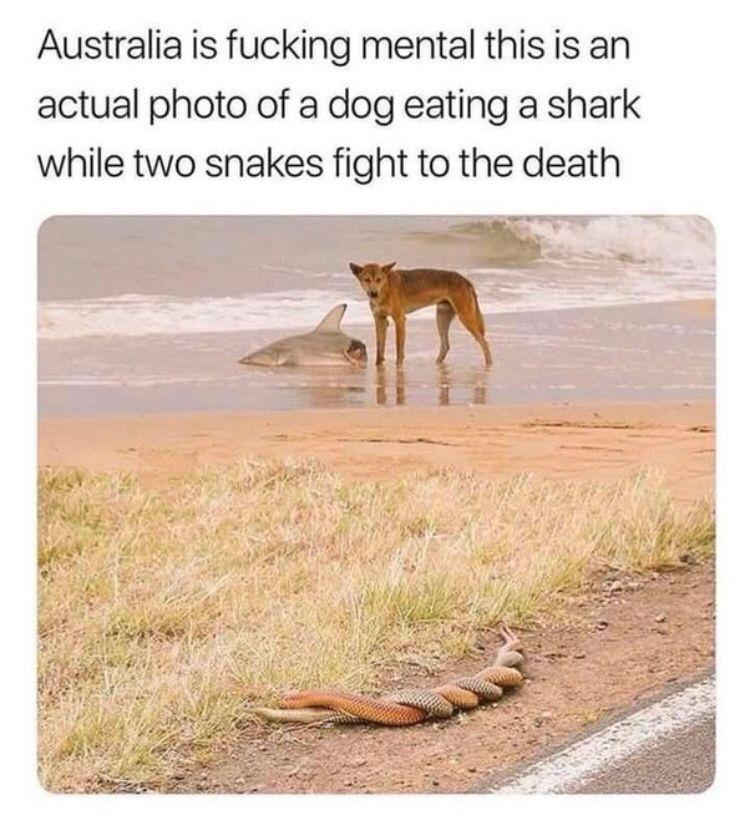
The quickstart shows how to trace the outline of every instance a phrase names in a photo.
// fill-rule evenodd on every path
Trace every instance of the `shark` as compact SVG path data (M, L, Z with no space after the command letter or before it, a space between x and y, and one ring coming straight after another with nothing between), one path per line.
M331 309L312 331L278 340L243 357L239 362L243 364L270 367L295 366L334 366L341 365L357 367L364 367L367 362L366 346L363 342L348 335L341 330L341 321L347 308L347 304L340 304Z

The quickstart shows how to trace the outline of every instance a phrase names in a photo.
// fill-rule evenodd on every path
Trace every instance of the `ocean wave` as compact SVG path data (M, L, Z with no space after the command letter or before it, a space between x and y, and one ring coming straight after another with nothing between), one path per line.
M473 221L455 224L447 229L417 233L422 240L431 239L436 245L469 243L487 265L509 265L543 261L570 266L574 261L649 265L664 268L714 271L715 246L713 228L706 219L696 216L607 216L603 217L523 217Z
M94 336L138 336L162 334L184 334L240 331L312 328L329 309L342 302L341 295L333 291L318 289L304 289L279 292L262 292L240 296L186 298L174 296L134 294L62 301L41 302L39 306L38 333L41 339L59 339ZM352 303L347 316L347 322L357 317L366 320L369 315L366 302Z
M417 232L422 242L435 243L434 263L441 263L440 248L445 244L471 267L460 270L474 280L485 314L563 309L711 297L714 290L714 243L712 226L701 217L607 217L524 217L462 222L438 230ZM259 266L260 271L293 273L298 288L250 292L240 295L187 297L173 295L127 294L93 298L39 302L38 334L41 339L170 335L242 331L310 330L335 304L349 303L344 325L370 324L371 316L366 300L361 296L348 273L269 264ZM415 313L417 318L435 316L430 309ZM270 274L268 285L277 280Z
M261 293L237 297L203 297L187 299L169 296L128 295L71 301L47 302L39 304L38 333L40 339L49 340L94 337L133 337L163 335L186 335L206 333L263 331L297 331L313 328L332 307L342 302L342 294L320 290L300 290L291 292ZM671 284L633 283L628 289L582 284L578 286L531 284L521 289L511 289L507 283L499 281L494 287L485 287L481 297L481 305L485 316L503 313L544 311L705 298L711 295L711 288L700 284L684 287ZM343 325L369 325L373 319L366 301L349 301ZM427 308L411 314L416 319L434 318L434 310Z

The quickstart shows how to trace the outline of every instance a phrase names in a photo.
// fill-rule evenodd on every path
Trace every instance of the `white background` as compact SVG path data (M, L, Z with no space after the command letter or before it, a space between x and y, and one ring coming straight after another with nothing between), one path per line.
M24 828L45 824L57 831L130 831L137 825L175 827L189 831L230 824L275 829L280 824L371 831L390 826L460 830L468 825L497 829L575 826L576 830L703 829L742 801L747 771L747 653L744 618L748 588L747 386L748 272L746 33L741 3L631 2L385 2L180 2L85 3L57 1L6 7L3 28L2 234L4 390L2 492L4 514L3 703L2 787L10 799L3 814L24 813ZM702 214L714 222L718 244L719 571L718 634L719 723L717 783L707 794L695 797L405 797L58 797L44 793L35 779L34 621L35 453L35 251L37 226L50 214L438 213ZM643 121L623 124L547 123L493 127L466 123L378 126L341 122L205 123L162 125L85 123L41 124L35 120L35 101L44 91L126 89L137 84L148 90L178 86L203 91L272 91L288 85L320 92L341 88L430 91L460 86L474 90L549 92L571 85L593 94L627 86L643 94ZM542 143L568 151L605 144L624 158L621 180L406 181L366 187L331 181L43 181L36 172L35 152L99 143L124 152L135 143L149 150L251 150L264 147L325 149L333 145L432 146L436 151L467 143L516 153ZM499 27L549 35L555 27L583 36L617 31L632 38L631 62L593 63L358 64L341 70L326 64L131 63L37 61L35 56L47 25L72 34L112 31L139 33L149 25L186 36L194 26L219 35L231 25L250 32L306 26L310 32L423 33Z

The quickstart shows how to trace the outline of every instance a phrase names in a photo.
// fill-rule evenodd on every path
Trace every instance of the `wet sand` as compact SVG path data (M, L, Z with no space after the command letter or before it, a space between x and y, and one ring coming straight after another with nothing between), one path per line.
M156 414L164 412L232 411L243 412L330 408L358 408L377 405L507 405L527 403L613 401L681 401L714 397L714 305L711 299L487 315L487 329L496 364L486 370L476 343L457 322L451 329L451 351L444 367L433 364L439 343L431 310L428 320L410 317L407 328L406 365L398 371L393 364L394 336L390 327L386 366L364 368L257 368L237 364L238 357L294 331L213 333L109 339L105 337L41 342L39 403L41 417L105 414ZM348 325L344 319L344 331L366 342L372 353L374 339L372 323ZM84 384L93 365L108 367L106 376Z
M101 471L134 471L150 484L168 485L170 478L196 467L231 464L242 457L281 458L311 457L350 478L383 478L399 476L407 472L448 466L496 477L524 472L560 479L612 479L626 476L645 466L662 469L675 495L682 500L703 496L714 487L714 402L704 400L663 403L630 403L552 404L445 408L431 407L343 409L245 413L202 413L45 419L39 426L39 462L41 466L69 466Z

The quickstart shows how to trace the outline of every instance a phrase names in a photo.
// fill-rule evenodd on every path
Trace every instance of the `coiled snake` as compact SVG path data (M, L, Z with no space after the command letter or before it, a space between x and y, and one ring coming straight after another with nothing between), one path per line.
M381 698L335 690L313 690L294 693L283 698L281 709L254 708L254 715L269 721L296 723L372 723L391 726L404 726L419 723L431 718L437 719L450 717L456 709L471 709L483 702L495 702L503 695L503 688L519 685L524 677L517 668L524 660L520 640L508 629L502 626L501 633L503 640L493 664L483 669L471 677L465 677L431 689L415 688L399 691Z

